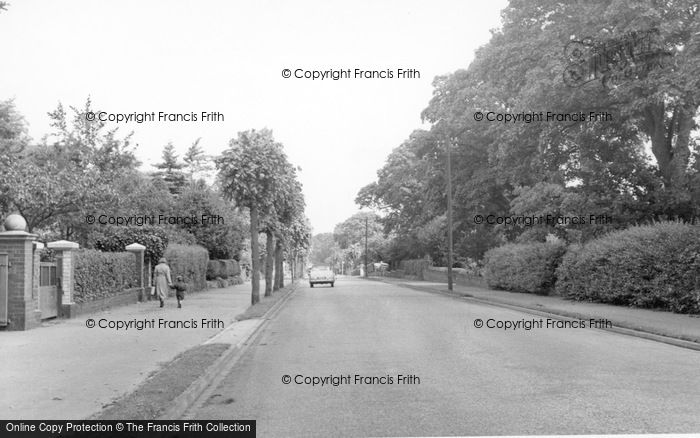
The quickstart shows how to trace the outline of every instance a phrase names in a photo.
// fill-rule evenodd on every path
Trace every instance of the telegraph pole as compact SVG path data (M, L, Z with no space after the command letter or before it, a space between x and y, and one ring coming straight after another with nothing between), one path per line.
M453 261L453 234L452 211L452 188L451 165L451 153L452 141L456 141L456 139L449 139L445 142L446 146L446 174L447 196L447 236L448 240L447 259L448 290L453 291L453 275L452 271Z
M365 278L368 278L368 217L366 217L365 222L365 253L364 257L365 271Z

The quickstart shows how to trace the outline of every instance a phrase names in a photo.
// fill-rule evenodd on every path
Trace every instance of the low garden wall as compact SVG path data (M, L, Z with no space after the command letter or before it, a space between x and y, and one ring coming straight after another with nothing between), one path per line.
M63 317L71 318L82 314L105 310L109 308L135 303L144 299L148 288L144 287L138 287L139 282L134 254L127 252L103 252L96 250L85 249L76 251L74 255L74 283L73 298L74 304L62 306L61 313Z

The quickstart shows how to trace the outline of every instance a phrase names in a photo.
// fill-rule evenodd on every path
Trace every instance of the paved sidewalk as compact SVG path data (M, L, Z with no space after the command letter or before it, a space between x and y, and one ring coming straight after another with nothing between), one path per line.
M455 293L494 303L518 306L542 312L546 312L569 317L585 319L607 319L611 321L614 327L620 327L693 342L700 343L700 317L667 312L596 303L572 301L556 296L543 296L531 294L502 291L454 284L453 288ZM425 290L437 292L447 292L447 284L388 277L370 277L373 279Z
M164 308L160 309L157 301L129 305L72 319L53 320L36 329L22 332L0 332L0 356L2 360L0 371L0 417L9 419L84 419L99 411L112 400L133 390L163 363L169 361L180 353L201 344L235 322L235 316L245 311L250 305L250 283L188 294L183 302L183 308L178 310L175 298L169 298ZM98 323L108 321L155 320L156 328L118 330L107 328L86 328L86 321L91 318ZM181 324L196 322L198 328L157 328L160 318ZM202 319L222 320L224 327L202 327Z

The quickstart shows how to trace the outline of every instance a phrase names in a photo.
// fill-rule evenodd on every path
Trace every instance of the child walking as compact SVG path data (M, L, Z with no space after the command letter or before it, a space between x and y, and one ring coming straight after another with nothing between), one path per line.
M181 301L184 300L184 295L187 289L187 284L183 281L183 277L180 275L178 275L175 282L173 286L176 292L176 296L178 303L178 308L182 308Z

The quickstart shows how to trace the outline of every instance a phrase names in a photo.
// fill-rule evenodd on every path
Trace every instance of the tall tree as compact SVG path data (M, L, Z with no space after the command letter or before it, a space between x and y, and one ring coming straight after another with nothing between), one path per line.
M272 133L269 129L241 131L237 137L231 140L228 149L215 161L219 172L219 183L225 197L230 200L234 200L237 205L250 209L250 222L252 277L252 287L251 300L253 305L259 301L259 245L258 238L261 217L270 216L275 217L275 204L279 199L277 194L280 188L285 181L284 175L278 172L280 163L286 162L286 158L282 149L282 145L274 140Z
M163 179L167 184L171 193L174 195L179 195L184 189L186 179L182 170L185 166L185 164L180 162L174 146L171 141L164 148L162 154L162 162L154 165L154 167L161 170L153 175L156 177Z
M185 171L188 176L190 181L193 182L199 179L206 178L210 171L213 170L213 165L210 156L206 155L200 145L201 138L199 138L194 142L192 143L185 153L183 157Z

